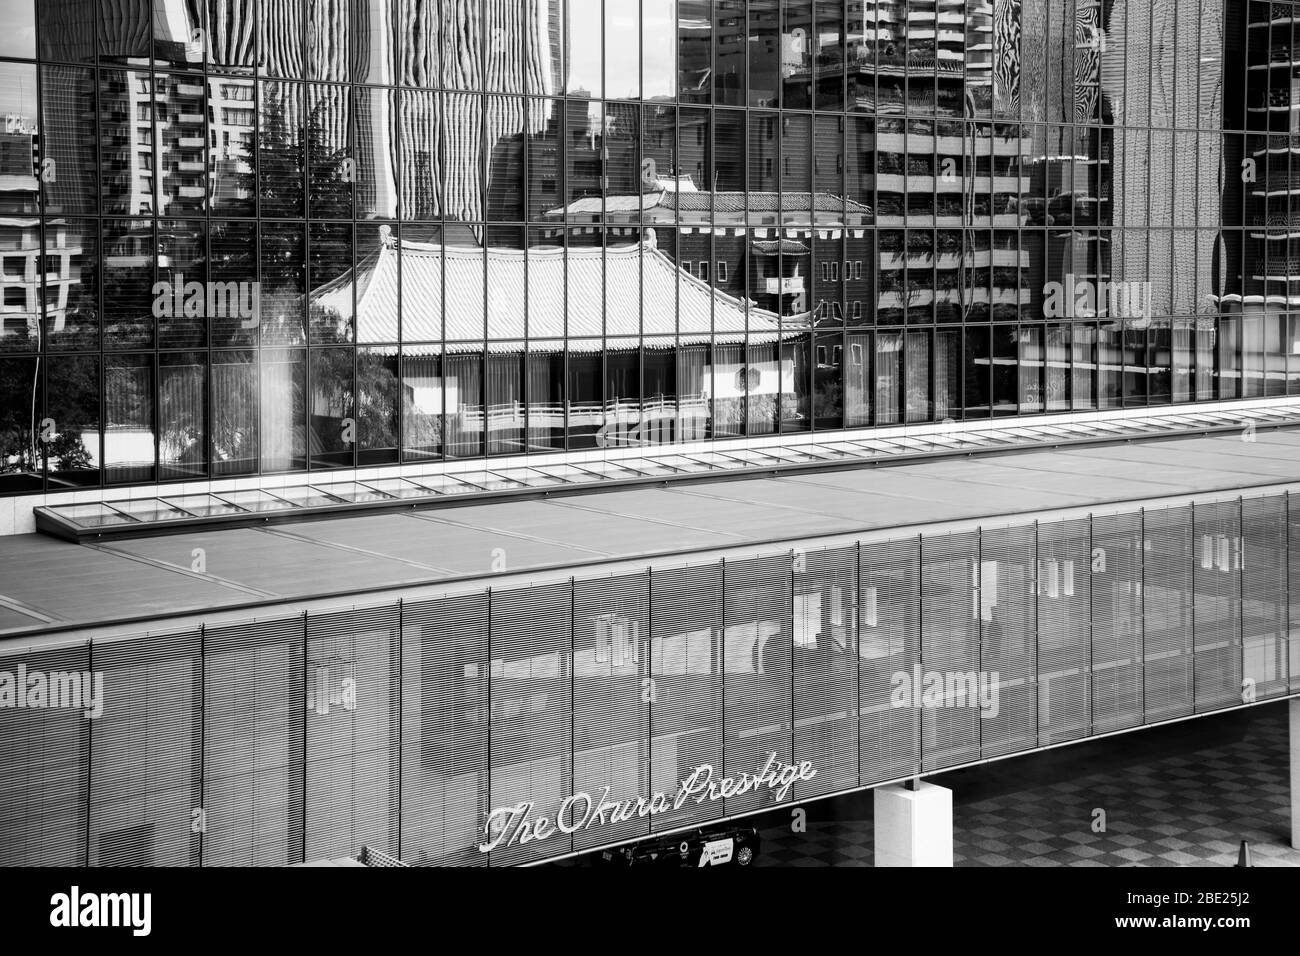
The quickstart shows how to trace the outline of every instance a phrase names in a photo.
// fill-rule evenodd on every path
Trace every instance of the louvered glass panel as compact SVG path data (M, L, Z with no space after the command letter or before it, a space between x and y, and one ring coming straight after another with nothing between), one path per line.
M204 865L250 866L282 865L304 861L304 824L303 761L306 716L304 660L305 622L301 616L205 629L204 704L204 807L208 823L202 846Z
M1192 713L1193 642L1192 629L1193 594L1191 541L1193 526L1192 509L1188 506L1144 512L1144 563L1142 584L1144 633L1143 652L1143 689L1145 722L1150 723Z
M792 757L791 713L792 691L792 569L796 555L789 553L725 563L724 615L725 627L722 649L725 709L723 766L716 769L725 777L737 778L742 774L758 774L771 759L787 765ZM777 791L764 787L726 799L711 809L731 814L773 804Z
M391 605L309 617L306 686L307 768L307 859L312 860L358 856L365 846L393 856L398 853L398 673L398 609Z
M402 652L403 662L401 859L408 863L426 865L487 865L487 855L477 848L488 839L483 829L488 806L488 594L484 592L404 604L402 612Z
M651 792L677 793L682 780L696 768L706 764L720 772L723 765L722 738L724 717L721 648L723 587L721 563L653 571L651 581L650 711L651 757ZM717 808L687 800L678 810L652 818L653 830L660 831L687 824L709 820L717 815Z
M1139 514L1099 515L1092 520L1091 591L1093 625L1092 676L1093 734L1105 733L1142 724L1142 607L1141 518Z
M572 773L572 588L568 582L492 592L490 626L490 809L531 805L524 815L528 822L543 816L554 824L562 803L574 792ZM490 865L514 865L564 853L572 848L572 837L554 828L545 837L523 842L524 833L510 834L490 853Z
M85 844L90 726L82 708L0 707L0 840L0 866L85 866ZM16 686L31 687L27 680L20 680L20 667L25 667L29 681L32 672L87 674L91 669L88 643L43 650L9 649L0 652L0 670L12 675Z
M1195 660L1195 708L1199 712L1236 704L1241 701L1241 573L1232 560L1240 541L1240 507L1237 501L1198 503L1194 507L1193 549Z
M200 808L202 676L199 629L178 634L139 636L94 644L95 673L102 674L103 704L101 716L91 721L91 773L89 866L187 866L199 863L200 834L193 811Z
M1300 691L1300 560L1289 557L1288 564L1289 624L1290 666L1289 671L1290 691ZM1300 554L1300 497L1287 494L1287 500L1289 556Z
M1288 684L1287 636L1288 632L1286 499L1280 496L1245 499L1241 505L1242 534L1237 553L1241 576L1242 602L1242 679L1236 683L1237 703L1248 690L1259 700L1286 692Z
M912 538L897 541L861 544L860 555L859 649L858 654L860 722L859 726L860 774L862 785L915 774L920 768L921 710L912 702L910 693L899 696L899 689L908 690L919 677L921 592L919 567L920 539Z
M857 708L858 689L857 642L857 547L809 551L794 561L793 647L794 763L809 762L817 773L810 780L798 780L791 794L798 800L857 786L859 766Z
M1038 684L1038 744L1046 746L1087 736L1091 719L1089 676L1091 660L1091 591L1089 522L1086 518L1042 524L1038 527L1037 585L1038 629L1037 658Z
M979 589L979 550L978 531L925 539L922 544L921 641L920 680L913 675L906 683L913 704L921 707L923 768L927 770L960 764L980 757L980 707L954 692L981 670L980 649L981 595Z
M981 640L980 667L974 678L965 680L965 703L977 705L981 724L981 755L988 757L1034 747L1037 737L1037 697L1036 542L1034 525L983 531L981 543L978 609Z
M638 809L647 809L620 820L579 829L574 835L575 850L649 834L652 819L648 809L653 793L650 787L649 702L643 682L649 675L649 575L644 573L574 583L574 791L622 803L644 798ZM585 806L579 806L569 826L581 824ZM665 799L674 797L671 789Z

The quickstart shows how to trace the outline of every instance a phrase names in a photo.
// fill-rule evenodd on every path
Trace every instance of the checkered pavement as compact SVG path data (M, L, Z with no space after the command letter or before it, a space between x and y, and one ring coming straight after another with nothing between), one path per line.
M1300 852L1290 848L1287 706L1285 702L1133 733L927 778L954 791L954 861L957 866L1233 866L1241 840L1250 841L1255 866L1300 866ZM873 866L872 794L868 792L807 805L806 833L792 833L788 812L763 818L763 849L756 866ZM1105 832L1093 832L1096 810L1105 811Z

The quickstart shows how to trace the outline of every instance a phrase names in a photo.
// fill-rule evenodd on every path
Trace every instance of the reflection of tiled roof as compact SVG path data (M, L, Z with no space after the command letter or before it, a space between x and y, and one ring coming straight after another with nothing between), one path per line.
M745 341L771 342L807 327L808 315L780 319L775 313L751 307L683 271L652 244L598 247L503 249L464 247L388 241L366 262L357 281L357 342L394 342L398 340L397 295L399 269L404 316L401 339L406 343L441 341L444 291L447 342L483 341L485 270L487 281L487 322L492 351L520 351L523 340L598 338L605 336L677 336L685 344ZM314 305L329 308L332 300L346 303L352 294L353 277L349 274L313 295ZM533 343L529 349L559 350L563 342ZM448 344L449 351L470 351L482 346ZM584 346L595 351L602 347L597 341Z
M810 250L804 243L794 240L783 239L779 240L758 240L751 243L751 247L755 253L766 255L775 255L779 253L787 255L799 255L808 254Z
M634 213L642 209L649 209L658 206L665 192L650 192L639 195L617 195L604 198L597 196L580 198L563 207L559 207L548 211L546 215L554 217L569 216L587 216L598 217L602 214L613 215Z
M851 216L869 217L873 214L870 206L827 193L791 192L715 192L682 190L678 191L649 192L638 195L611 195L602 201L601 197L584 197L547 212L550 217L600 216L603 211L606 216L626 215L656 209L677 213L760 214L818 212L847 214Z
M757 213L817 211L822 212L842 212L846 209L851 214L870 215L870 206L825 193L793 192L776 193L772 192L682 192L673 194L665 194L659 207L684 212Z

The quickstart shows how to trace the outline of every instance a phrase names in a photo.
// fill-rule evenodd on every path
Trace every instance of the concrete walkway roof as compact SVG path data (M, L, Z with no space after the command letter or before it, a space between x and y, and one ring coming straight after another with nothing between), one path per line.
M657 567L766 551L920 533L939 534L977 523L991 525L1065 517L1288 489L1300 490L1300 430L1260 431L1251 442L1231 434L924 461L887 468L857 468L657 486L640 486L571 495L334 517L272 526L198 529L160 536L78 544L39 534L0 537L0 637L127 623L202 614L205 618L234 609L251 618L250 608L366 605L390 599L394 590L409 595L518 584L575 573L597 575L653 565ZM201 548L202 570L193 570Z

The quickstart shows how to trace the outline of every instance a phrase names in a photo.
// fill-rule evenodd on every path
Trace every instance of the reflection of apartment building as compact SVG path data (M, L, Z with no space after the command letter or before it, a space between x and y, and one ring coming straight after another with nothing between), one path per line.
M207 84L210 121L208 132L209 189L214 212L251 208L254 198L251 187L256 143L255 83L251 79L230 76L207 78ZM188 158L182 165L189 172L193 160ZM195 129L202 135L201 118Z
M1030 176L1022 161L1031 135L1012 125L962 122L962 118L991 119L995 85L992 66L995 43L1008 58L997 87L1004 92L1017 82L1016 9L1007 3L1002 12L1008 27L995 32L992 2L934 1L908 4L885 2L865 5L861 56L850 65L863 78L858 88L880 113L924 118L880 117L874 142L865 146L875 165L878 225L898 229L880 232L877 315L882 322L1017 320L1031 305L1030 249L1023 249L1016 231L1033 220L1021 200L1029 192Z
M635 234L642 229L654 229L665 247L674 251L680 269L732 297L753 300L757 307L778 315L803 318L810 313L819 324L830 321L844 322L846 298L851 317L861 320L871 280L870 226L873 210L858 202L830 194L801 192L722 192L698 190L691 179L658 180L641 193L577 201L548 212L552 218L565 223L549 231L555 238L585 228L601 232ZM820 244L818 256L813 257L814 244Z
M742 103L744 95L746 70L746 29L745 4L736 0L679 0L677 7L678 65L679 94L682 102L710 102L710 95L718 102Z
M154 212L155 172L152 79L147 71L116 70L102 74L98 92L101 159L100 180L105 212L122 215L144 215Z
M0 296L0 348L4 348L6 338L38 342L41 305L40 271L42 267L40 220L32 216L38 209L37 153L38 137L35 126L25 117L9 115L0 134Z

